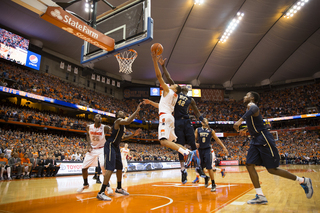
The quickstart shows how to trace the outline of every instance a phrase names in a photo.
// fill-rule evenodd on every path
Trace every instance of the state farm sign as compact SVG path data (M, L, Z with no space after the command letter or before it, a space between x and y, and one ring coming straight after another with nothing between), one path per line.
M79 19L59 7L48 7L45 13L40 17L43 19L70 33L106 51L110 51L114 50L114 46L115 44L114 39L111 38L91 27Z

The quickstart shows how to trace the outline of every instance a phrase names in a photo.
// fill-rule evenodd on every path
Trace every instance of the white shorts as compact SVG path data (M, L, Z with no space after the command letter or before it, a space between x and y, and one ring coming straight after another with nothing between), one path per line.
M104 170L104 146L103 148L97 149L92 149L92 151L91 152L87 152L84 159L82 166L83 170L85 168L93 167L97 167L98 165L97 161L98 162L99 161L101 169Z
M164 138L172 142L173 141L175 142L177 138L174 131L175 130L174 123L175 119L174 118L171 114L162 114L159 118L158 134L158 138L159 140Z
M213 150L214 149L211 150L212 156L212 168L215 168L215 162L216 158L215 153Z
M122 159L123 168L127 168L128 166L127 160L126 159Z

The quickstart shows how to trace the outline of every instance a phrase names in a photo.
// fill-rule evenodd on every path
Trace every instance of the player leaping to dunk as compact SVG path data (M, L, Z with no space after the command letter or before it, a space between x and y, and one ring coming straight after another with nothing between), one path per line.
M178 98L178 95L181 91L181 87L177 84L172 84L170 87L165 83L158 65L159 60L161 56L155 54L157 53L153 52L151 54L154 65L156 76L159 82L163 89L163 93L160 99L160 103L155 106L156 108L158 105L159 115L158 140L159 138L161 145L172 149L177 151L183 155L183 156L187 156L186 165L189 166L194 156L198 156L197 151L192 151L179 144L174 143L173 141L176 141L177 137L174 131L174 125L175 120L172 114ZM201 169L200 174L204 172Z

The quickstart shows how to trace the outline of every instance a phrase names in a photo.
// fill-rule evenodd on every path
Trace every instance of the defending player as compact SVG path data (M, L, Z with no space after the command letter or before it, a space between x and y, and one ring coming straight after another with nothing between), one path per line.
M117 183L117 187L115 191L117 193L125 195L129 195L129 193L123 189L121 185L123 164L122 166L120 149L119 145L121 141L123 135L125 131L125 125L129 125L139 113L140 109L141 102L135 111L129 118L125 119L125 113L122 111L118 111L116 115L117 120L115 121L113 126L111 135L108 139L104 146L105 163L104 167L106 171L104 174L104 179L103 184L100 191L97 196L98 199L106 201L111 201L111 198L105 195L105 191L108 186L109 181L112 174L116 168ZM101 168L103 168L102 166L101 164Z
M177 102L174 109L175 127L175 133L177 137L177 143L183 146L186 144L190 145L193 151L197 150L196 143L195 145L194 131L189 115L188 111L190 106L198 119L201 121L203 120L203 115L202 117L200 113L193 98L187 96L188 91L188 87L182 87L182 92L178 94ZM184 185L187 181L187 172L185 168L184 161L184 156L179 153L179 159L181 167L181 180ZM162 57L159 58L159 63L162 67L164 73L168 81L171 85L175 84L168 71L165 65L166 59L162 59ZM202 178L206 177L202 170L203 169L196 168L196 172L199 173L199 171ZM198 153L196 151L198 159ZM195 162L199 164L201 163Z
M310 178L299 177L288 172L289 171L283 170L278 168L280 164L280 157L278 151L276 147L275 141L271 133L267 130L265 126L257 104L259 102L260 98L259 94L255 92L248 92L244 98L244 103L247 107L247 111L234 125L234 129L242 135L245 136L248 130L251 136L250 146L248 150L246 161L246 166L250 176L252 182L255 188L256 192L256 197L246 203L251 204L267 204L268 202L262 191L260 186L259 177L255 169L255 165L261 165L265 167L269 173L289 179L298 181L304 190L308 199L312 198L313 192L312 183ZM243 129L239 131L239 128L242 122L242 121L246 121L247 128Z
M97 164L98 160L100 164L102 169L102 173L103 175L105 171L104 168L104 145L106 141L105 136L106 132L109 132L111 129L111 127L107 125L103 125L101 122L101 116L100 114L96 114L94 120L95 123L90 125L86 127L87 135L86 134L87 144L87 148L88 150L85 156L82 166L82 174L84 181L84 183L82 187L77 190L78 193L82 192L85 189L89 188L88 179L88 168L92 166L97 166Z
M209 128L208 121L205 117L202 122L201 121L202 127L197 128L194 133L200 156L201 166L202 168L206 168L208 170L212 183L211 192L215 192L216 191L216 187L214 179L214 174L212 166L213 162L211 150L211 138L212 138L222 147L224 152L228 155L228 152L226 148L219 138L216 136L215 131ZM206 175L205 180L205 187L208 187L209 176L208 178Z

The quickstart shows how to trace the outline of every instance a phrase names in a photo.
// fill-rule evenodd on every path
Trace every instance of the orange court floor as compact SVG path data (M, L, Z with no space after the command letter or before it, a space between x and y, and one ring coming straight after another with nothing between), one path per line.
M25 179L6 181L0 181L0 213L54 213L73 212L80 213L84 212L144 213L169 213L240 212L300 212L320 213L320 165L290 165L279 167L289 171L301 177L308 177L312 179L314 193L312 199L307 199L301 186L296 182L269 174L264 167L257 167L262 189L268 200L268 205L249 205L245 202L255 197L255 191L244 166L226 166L226 177L222 178L220 173L215 173L215 179L217 187L217 192L211 192L211 180L208 188L205 188L203 178L198 184L192 184L192 180L196 177L194 169L188 169L188 180L187 184L181 184L180 169L139 172L130 172L122 181L122 185L131 195L125 196L114 193L111 197L113 201L99 201L96 196L101 186L92 179L93 175L89 175L88 179L90 187L81 193L75 191L83 185L82 175ZM115 189L117 182L115 174L111 178L111 188Z

